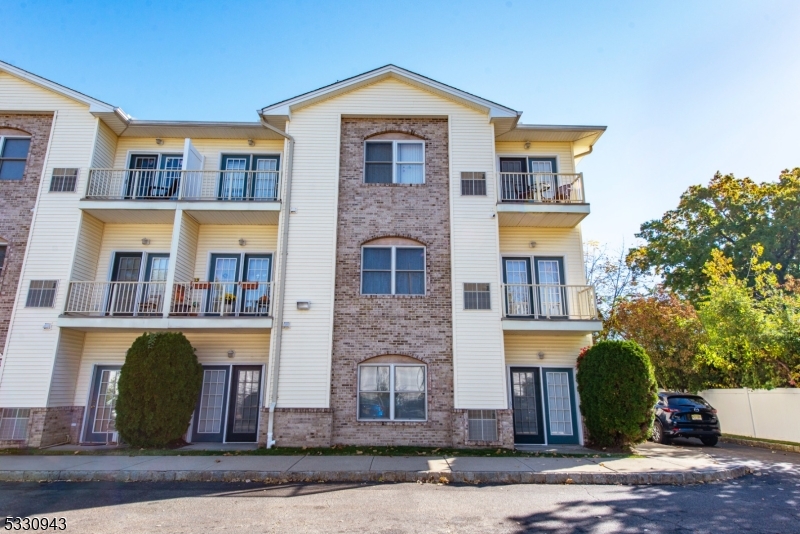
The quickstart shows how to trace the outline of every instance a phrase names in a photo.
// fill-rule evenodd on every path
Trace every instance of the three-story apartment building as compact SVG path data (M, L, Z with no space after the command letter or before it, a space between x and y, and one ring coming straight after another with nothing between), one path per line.
M515 444L582 443L579 405L574 380L575 359L599 327L593 290L585 281L580 223L590 212L577 162L591 151L605 127L523 125L518 111L390 65L260 109L256 123L140 121L115 107L0 62L0 151L10 139L10 159L0 156L0 202L16 202L18 210L0 215L0 248L13 247L14 268L0 279L0 335L4 319L9 325L0 371L0 445L41 446L64 442L115 442L116 384L127 348L142 332L181 331L190 339L204 368L203 386L186 439L192 442L252 442L270 446L357 444L511 447Z

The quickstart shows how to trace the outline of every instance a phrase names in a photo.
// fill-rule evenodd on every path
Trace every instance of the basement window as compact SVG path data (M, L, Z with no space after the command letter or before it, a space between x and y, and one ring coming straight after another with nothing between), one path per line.
M497 422L495 410L468 410L468 441L497 441Z
M27 430L30 413L30 409L14 408L5 408L0 411L0 440L18 441L27 439Z

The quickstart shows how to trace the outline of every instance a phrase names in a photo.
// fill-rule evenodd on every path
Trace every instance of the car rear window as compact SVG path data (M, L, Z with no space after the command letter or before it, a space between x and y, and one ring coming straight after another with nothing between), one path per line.
M668 401L670 406L677 407L683 406L690 407L696 407L711 408L710 404L707 403L704 399L700 397L690 396L684 397L669 397Z

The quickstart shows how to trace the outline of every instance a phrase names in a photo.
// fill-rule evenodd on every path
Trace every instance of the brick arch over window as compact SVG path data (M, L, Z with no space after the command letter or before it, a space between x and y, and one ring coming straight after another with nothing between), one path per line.
M385 129L368 133L364 138L365 141L370 140L413 140L428 141L429 139L410 128L408 129Z
M374 236L361 243L361 246L385 245L388 246L419 246L428 247L427 243L415 237L401 234L396 234L392 235L382 235Z
M5 136L13 136L28 137L32 137L32 134L13 125L7 124L3 122L0 122L0 135Z
M376 355L364 357L356 361L357 365L366 364L384 363L407 364L427 365L427 362L422 359L413 356L393 353L386 353L384 354Z

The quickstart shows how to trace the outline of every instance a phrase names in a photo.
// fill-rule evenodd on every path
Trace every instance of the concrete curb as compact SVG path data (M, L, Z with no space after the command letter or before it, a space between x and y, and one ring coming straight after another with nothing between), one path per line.
M793 452L800 453L800 446L784 444L738 438L728 437L724 435L720 437L720 441L723 442L768 449L773 450L777 450L787 452Z
M741 477L751 472L748 467L738 466L727 468L690 472L604 473L569 472L557 473L517 472L472 472L466 471L446 472L394 471L315 471L301 472L221 470L207 471L153 471L141 470L87 471L37 470L15 471L0 471L0 482L53 482L57 481L78 482L106 481L115 482L258 482L271 484L307 482L389 483L396 482L481 484L582 484L605 485L683 485L728 480Z

